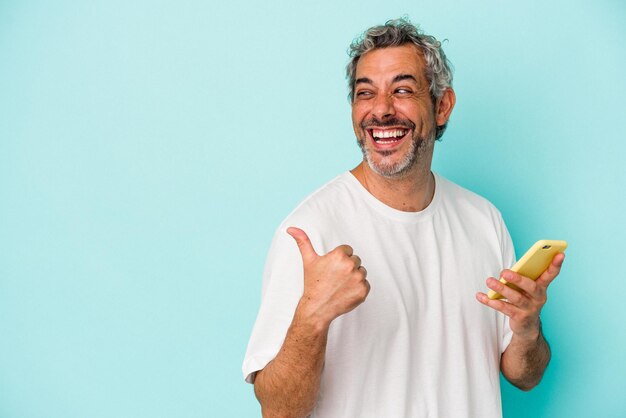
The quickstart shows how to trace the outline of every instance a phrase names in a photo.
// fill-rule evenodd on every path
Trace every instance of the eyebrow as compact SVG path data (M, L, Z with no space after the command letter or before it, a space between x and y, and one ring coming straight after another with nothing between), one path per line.
M392 83L396 83L405 80L411 80L417 83L417 80L413 75L409 74L399 74L393 78ZM364 78L359 78L355 80L355 85L360 84L373 84L372 80L366 77L362 77Z
M392 82L395 83L405 80L411 80L417 83L417 80L413 75L409 74L400 74L394 77Z

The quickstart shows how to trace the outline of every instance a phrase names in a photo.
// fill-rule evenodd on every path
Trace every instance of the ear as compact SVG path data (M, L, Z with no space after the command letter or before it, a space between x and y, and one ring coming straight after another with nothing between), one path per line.
M456 97L454 92L452 88L447 88L444 92L441 98L438 100L436 112L436 122L438 126L444 125L448 120L456 102Z

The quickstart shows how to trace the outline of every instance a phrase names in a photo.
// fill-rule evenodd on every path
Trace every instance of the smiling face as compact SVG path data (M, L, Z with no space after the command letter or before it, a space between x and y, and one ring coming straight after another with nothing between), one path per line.
M444 94L434 105L429 90L429 83L425 76L425 64L422 55L415 46L408 44L403 46L375 49L362 55L357 63L352 110L353 127L368 166L379 175L389 178L401 177L413 171L417 166L427 164L429 169L435 138L436 126L445 124L454 104L454 94L450 88Z

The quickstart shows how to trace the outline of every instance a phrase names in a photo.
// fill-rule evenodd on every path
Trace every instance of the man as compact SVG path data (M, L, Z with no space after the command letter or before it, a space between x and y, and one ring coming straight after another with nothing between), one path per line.
M435 140L442 135L455 103L450 66L437 40L420 32L406 20L395 20L368 30L350 46L352 60L348 66L353 125L364 159L356 168L337 177L303 201L277 229L264 273L262 302L243 366L244 377L253 384L265 417L501 417L499 372L520 389L529 390L539 382L551 355L541 331L539 314L546 299L546 288L558 274L564 255L557 255L548 269L536 282L504 269L514 263L514 249L499 212L484 199L430 172ZM505 296L509 301L490 300L480 291L486 285ZM490 276L499 274L522 290L509 289Z

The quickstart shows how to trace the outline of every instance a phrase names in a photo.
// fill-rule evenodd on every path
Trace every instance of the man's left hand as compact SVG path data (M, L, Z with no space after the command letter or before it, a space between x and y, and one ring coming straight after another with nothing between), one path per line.
M565 257L563 252L555 256L549 266L536 281L507 269L502 271L501 276L508 282L517 286L519 290L510 288L492 277L488 278L486 283L489 288L501 294L506 300L490 300L486 294L481 292L477 293L476 297L479 302L506 315L510 318L510 327L514 334L519 338L530 340L536 340L540 332L540 324L539 315L547 299L547 288L558 275Z

